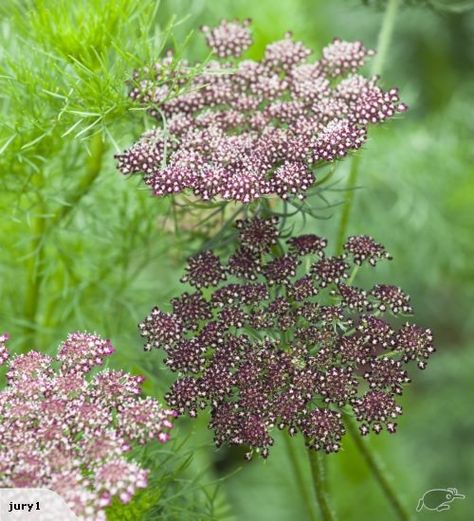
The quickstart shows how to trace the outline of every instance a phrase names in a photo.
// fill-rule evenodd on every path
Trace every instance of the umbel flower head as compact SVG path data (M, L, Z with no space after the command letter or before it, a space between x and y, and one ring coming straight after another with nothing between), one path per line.
M6 347L7 335L0 335L0 364L7 362L7 385L0 393L0 488L48 488L60 494L79 518L86 520L106 520L105 509L114 496L126 504L138 490L147 486L147 470L125 457L133 444L143 444L154 439L164 443L168 440L175 412L162 408L155 399L140 397L143 378L119 371L105 369L89 376L91 370L98 367L114 350L110 342L88 333L72 333L60 347L55 358L35 351L10 358Z
M313 185L318 166L322 163L339 159L364 144L369 125L381 123L406 109L395 88L385 91L379 86L377 77L366 78L358 71L373 53L360 42L348 42L337 39L323 49L320 60L308 60L312 52L288 33L282 40L267 45L261 61L241 58L242 53L252 44L249 23L223 21L217 28L202 28L208 45L216 58L196 70L183 61L177 63L170 54L152 67L134 73L130 97L147 107L159 123L156 128L146 132L134 145L117 157L119 170L125 174L140 174L156 196L190 191L203 200L218 199L247 203L264 196L276 195L284 199L293 196L301 197Z
M275 427L288 430L291 435L302 433L309 447L329 453L338 451L344 434L343 413L351 414L359 421L361 433L395 432L401 409L396 400L409 380L405 366L413 360L422 369L434 349L431 331L407 322L395 328L399 316L412 313L409 297L396 286L378 284L368 291L351 284L351 272L360 265L375 266L377 262L390 258L384 247L367 236L348 237L343 256L325 255L327 240L312 234L289 238L285 247L279 244L278 220L257 218L237 222L239 244L229 258L221 259L209 251L190 258L184 279L193 289L173 299L171 313L155 308L139 327L148 349L159 348L167 352L166 364L178 375L167 396L169 405L181 413L197 416L199 409L209 408L211 413L210 427L214 430L216 443L249 446L248 457L255 451L266 457L273 442L272 431Z

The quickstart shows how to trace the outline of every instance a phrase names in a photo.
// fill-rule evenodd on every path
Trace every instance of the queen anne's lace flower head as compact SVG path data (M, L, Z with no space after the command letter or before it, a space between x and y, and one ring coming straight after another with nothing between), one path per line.
M434 350L431 332L413 324L396 325L397 317L412 313L408 296L395 286L377 283L370 291L356 287L350 281L361 264L375 265L377 261L391 258L383 246L366 236L349 237L342 256L325 255L326 239L310 234L289 238L285 249L281 240L277 219L255 218L236 222L238 237L236 251L221 259L211 252L198 256L202 264L200 272L206 272L205 258L209 258L209 270L219 266L219 272L206 287L173 299L171 314L155 308L139 327L148 348L155 347L165 349L167 366L178 375L167 396L168 403L181 414L187 413L194 417L200 409L209 407L217 446L224 443L247 446L249 458L255 450L266 457L273 442L272 431L274 427L288 430L290 434L302 433L309 447L335 453L339 450L344 431L343 414L352 414L360 423L360 433L395 431L401 408L395 401L408 382L407 363L413 360L423 369ZM189 260L188 274L195 262L195 257ZM184 280L195 286L191 277Z
M57 356L53 357L34 351L11 358L7 364L7 385L0 393L0 487L48 488L60 494L80 519L106 520L104 508L116 497L127 503L138 489L146 487L148 471L125 457L134 443L143 444L154 439L162 443L168 441L174 412L163 408L153 398L140 398L142 377L115 370L101 370L89 379L91 370L99 367L114 350L109 341L88 333L72 333L59 347ZM8 352L5 344L8 335L0 335L0 364L7 362Z
M265 196L276 195L284 199L294 196L301 198L314 183L318 164L342 158L365 143L368 125L384 122L407 107L399 101L398 89L383 90L378 84L378 78L365 78L359 70L374 53L359 42L348 42L337 39L323 49L320 60L310 60L311 51L289 33L281 40L268 45L260 61L241 58L242 53L252 44L249 22L223 21L218 27L202 27L208 45L216 58L193 71L186 61L178 62L168 55L152 67L134 73L130 97L146 106L159 123L157 128L147 132L124 153L117 155L119 170L125 174L142 173L145 182L157 197L188 191L205 200L216 199L231 200L246 203Z

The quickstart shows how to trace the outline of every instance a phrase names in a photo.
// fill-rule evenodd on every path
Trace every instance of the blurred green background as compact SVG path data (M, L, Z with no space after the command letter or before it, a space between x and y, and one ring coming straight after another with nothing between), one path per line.
M268 42L281 37L288 29L317 52L335 36L360 40L375 48L386 2L360 2L356 0L240 0L170 0L159 3L149 0L5 1L0 8L0 289L0 329L10 332L13 348L19 351L34 347L51 352L70 330L86 329L110 337L118 349L113 364L147 375L146 391L162 397L169 380L158 352L145 354L135 325L156 305L164 306L177 291L184 257L200 244L168 226L169 201L152 199L138 180L122 178L115 169L113 154L130 144L152 122L127 101L125 81L133 68L152 61L164 47L190 38L181 53L190 58L203 58L205 51L197 27L227 18L252 18L256 44L252 52L258 57ZM383 86L397 85L411 109L401 118L371 131L364 151L349 232L369 234L385 244L396 260L378 268L378 279L400 284L411 295L419 323L434 330L438 351L425 372L418 372L403 398L404 412L397 436L383 435L368 442L382 463L408 511L415 519L472 520L474 489L474 377L474 266L474 13L467 2L446 0L431 3L414 1L400 7L383 74ZM178 473L171 460L156 472L177 472L173 491L159 496L163 508L150 515L154 519L235 519L241 521L267 521L305 520L305 512L283 443L277 443L268 461L243 462L235 451L215 450L203 418L197 422L181 421L175 435L186 440L185 450L176 441L169 451L187 450L193 457ZM327 457L327 469L336 512L342 521L397 519L348 436L341 453ZM444 512L415 512L418 499L429 488L455 487L467 496ZM322 220L307 222L306 227L334 241L341 207L321 207ZM338 164L335 190L326 194L332 203L344 202L349 160ZM128 513L117 509L114 519L137 518L131 506ZM298 446L305 471L307 464L302 447Z

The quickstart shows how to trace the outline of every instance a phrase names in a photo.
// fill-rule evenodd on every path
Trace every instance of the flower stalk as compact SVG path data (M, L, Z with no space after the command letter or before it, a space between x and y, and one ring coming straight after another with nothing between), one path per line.
M298 454L293 440L289 436L285 435L284 437L285 441L287 454L290 461L298 488L303 500L308 517L308 520L313 521L317 521L317 517L314 506L314 500L307 487L306 481L298 458Z
M37 318L40 301L40 294L43 277L44 259L44 235L46 230L46 226L44 213L44 202L42 197L39 192L42 181L42 175L39 174L33 177L33 183L38 190L37 201L37 215L32 219L31 242L31 249L27 265L28 274L27 277L27 285L25 297L25 308L24 315L27 321L25 338L25 342L21 348L23 353L35 345L37 324Z
M396 495L394 490L387 479L382 469L371 452L369 448L362 440L357 429L352 422L349 422L348 428L355 442L356 446L368 465L374 477L382 488L387 498L394 508L400 520L406 520L410 519L405 509ZM400 0L389 0L387 6L378 38L377 51L378 51L372 66L372 75L378 75L382 72L388 50L393 34L396 18L400 4ZM341 252L347 232L354 200L354 192L356 188L360 169L361 156L358 154L352 158L350 173L347 182L347 192L346 201L342 211L337 238L337 251Z
M351 417L346 422L347 429L353 440L359 452L364 459L374 477L381 487L388 501L392 506L397 516L400 521L410 521L412 518L405 508L392 485L387 477L385 472L377 458L370 449L365 441L361 437L357 426Z
M388 0L387 7L384 16L380 32L379 32L377 44L377 53L373 62L371 71L372 75L379 75L383 70L387 54L392 38L396 19L401 2L401 0Z
M90 150L90 154L87 163L86 172L84 176L80 181L79 184L69 198L67 205L61 208L61 209L55 216L51 223L51 227L57 226L59 224L64 221L76 206L90 190L94 182L99 175L102 169L104 153L106 148L103 138L101 134L97 134L91 139Z
M387 54L393 34L396 18L400 5L400 0L389 0L387 5L377 43L377 53L372 64L371 72L373 76L380 75L383 70ZM357 184L360 168L360 154L356 154L352 159L351 167L349 176L347 180L347 191L346 200L341 215L337 237L338 237L338 250L341 251L344 239L347 234L351 211L353 206L354 194Z
M48 210L42 197L38 194L37 206L37 215L33 218L31 241L32 245L28 267L28 283L25 298L25 316L28 322L25 340L21 347L21 352L25 353L36 345L38 339L36 333L39 327L39 312L41 304L41 288L43 281L43 272L45 264L45 252L46 236L63 223L90 190L101 171L103 163L103 159L106 148L103 138L100 134L96 134L91 140L89 157L86 166L85 174L68 198L67 205L62 207L51 219L47 219ZM43 179L38 176L33 179L35 186L39 191ZM49 308L45 313L43 325L48 324L51 311Z
M323 521L335 521L336 519L334 512L330 504L327 486L327 478L322 459L324 456L314 450L308 449L308 457L310 465L314 488L314 489L321 513Z
M349 176L347 182L347 191L346 200L342 210L337 238L337 249L336 253L342 253L343 246L347 233L349 221L353 203L354 193L358 176L361 157L360 154L356 154L352 159Z

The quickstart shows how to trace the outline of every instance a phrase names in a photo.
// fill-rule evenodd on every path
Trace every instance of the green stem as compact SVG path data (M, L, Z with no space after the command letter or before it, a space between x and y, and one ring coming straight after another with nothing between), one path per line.
M400 6L401 0L388 0L387 6L382 23L377 42L377 53L373 62L371 71L372 75L377 75L382 73L394 29L397 13ZM360 168L360 152L352 158L350 173L346 184L347 192L346 201L343 208L337 236L337 253L341 253L347 232L351 212L353 207L354 191L357 184Z
M24 314L27 324L26 323L25 341L21 346L21 352L24 353L35 347L37 324L37 318L40 302L41 287L43 279L44 259L45 210L44 203L40 193L42 182L41 173L40 176L33 179L33 183L38 191L37 214L32 221L30 257L27 264L27 284L25 296L25 305Z
M61 223L66 218L82 199L82 198L88 194L94 182L101 172L103 161L103 157L105 150L105 144L101 135L97 133L92 139L90 147L90 154L86 164L86 175L80 180L78 185L74 188L74 192L69 198L66 205L62 207L52 220L50 225L53 227Z
M396 492L392 485L387 478L380 462L374 454L372 453L367 444L362 438L357 426L352 418L348 418L346 424L349 432L354 441L356 446L376 480L377 480L387 499L392 506L397 516L400 521L410 521L412 518L403 505L398 497Z
M350 171L347 183L347 191L346 200L342 210L337 237L336 248L336 254L342 253L343 246L345 242L349 221L353 203L354 193L359 171L360 159L360 154L357 154L352 158Z
M398 517L402 521L406 521L411 518L400 501L390 483L387 479L380 464L370 450L366 443L362 439L356 426L351 419L348 423L348 429L352 436L357 448L365 460L373 475L380 485L388 500L393 507ZM389 0L387 6L378 39L377 48L378 53L373 63L372 74L376 75L382 72L392 37L397 13L400 5L400 0ZM338 253L341 252L345 239L352 209L354 196L354 190L356 186L360 169L360 155L356 155L352 160L350 174L347 183L347 195L346 202L341 217L337 239L337 245ZM354 272L351 281L356 274Z
M291 463L299 492L301 493L308 516L308 520L313 521L318 521L314 507L314 501L307 487L307 483L298 458L298 454L295 445L295 440L291 439L288 435L284 435L287 450L287 454Z
M360 265L356 264L353 269L352 272L347 281L347 285L351 286L353 283L355 279L360 268Z
M380 31L378 36L377 45L377 53L373 62L371 71L372 75L378 75L382 73L386 58L393 34L397 13L400 6L401 0L388 0L387 6Z
M329 496L327 486L326 476L322 462L322 457L320 453L312 449L307 449L313 482L314 489L321 513L323 521L335 521L336 517L329 503Z
M61 224L66 219L82 200L90 191L94 183L101 171L103 164L103 159L106 148L105 142L100 134L96 134L91 140L89 157L86 162L86 171L84 177L80 179L78 185L75 186L74 191L67 200L67 205L62 207L49 222L47 232L49 233ZM55 308L60 299L50 301L46 309L44 323L47 327L51 325L51 317L53 316ZM41 256L43 254L43 241L40 247Z

